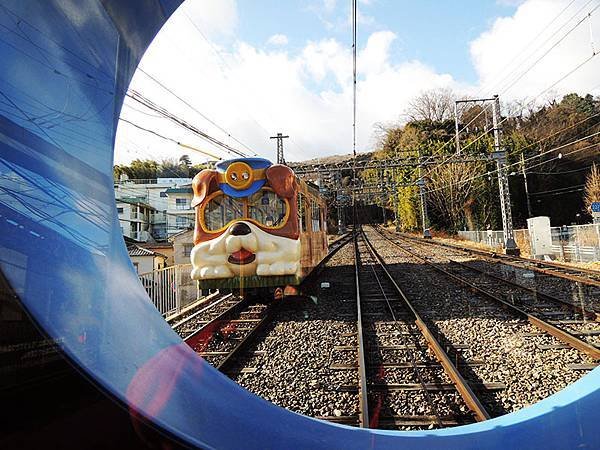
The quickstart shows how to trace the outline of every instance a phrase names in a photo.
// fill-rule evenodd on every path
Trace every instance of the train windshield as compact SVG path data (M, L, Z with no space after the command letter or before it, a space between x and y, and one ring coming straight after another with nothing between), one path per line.
M209 201L204 211L204 223L207 230L212 231L218 230L224 227L229 223L234 220L240 219L244 217L244 205L242 201L237 199L220 194Z
M287 204L284 199L277 196L276 193L270 190L263 189L249 197L248 202L248 217L267 227L279 227L284 225L287 212Z

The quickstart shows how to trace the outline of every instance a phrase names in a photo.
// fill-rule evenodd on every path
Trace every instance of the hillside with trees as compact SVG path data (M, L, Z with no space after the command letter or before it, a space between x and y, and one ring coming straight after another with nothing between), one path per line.
M516 103L506 105L502 110L508 112L501 120L503 131L503 146L506 151L514 222L516 227L524 227L529 217L523 172L527 175L531 215L549 215L554 226L589 221L589 199L597 194L587 194L584 202L584 192L595 192L598 175L592 165L600 160L600 100L589 95L582 97L576 94L570 94L535 109ZM430 219L434 228L455 231L461 229L500 229L498 183L494 162L477 161L424 166L423 173L427 188ZM456 152L454 110L455 95L447 89L425 92L410 103L406 123L377 127L377 149L373 157L384 159L398 159L421 156L425 160L435 155L443 161ZM458 109L461 153L466 157L492 153L493 142L491 105L469 104L468 108ZM385 200L389 209L397 205L401 227L406 230L419 228L419 206L418 187L409 185L418 180L418 169L410 167L387 171L385 176L394 178L397 184L406 186L399 189L397 203L390 198ZM382 175L372 172L364 172L364 178L374 180ZM586 190L586 176L590 187Z
M199 172L208 166L200 164L193 166L188 155L183 155L177 160L173 158L165 159L160 162L148 159L144 160L136 159L132 161L129 165L115 165L113 169L113 176L116 182L124 174L130 179L145 179L168 178L192 178Z

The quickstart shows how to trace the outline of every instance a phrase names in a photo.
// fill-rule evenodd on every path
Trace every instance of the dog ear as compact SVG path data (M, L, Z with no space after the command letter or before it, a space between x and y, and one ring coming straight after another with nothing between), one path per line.
M193 178L192 185L194 196L190 207L195 207L203 201L209 193L218 190L217 175L217 171L210 169L204 169Z
M266 171L266 177L270 186L279 197L291 199L296 192L297 187L296 178L293 172L289 167L282 165L271 165Z

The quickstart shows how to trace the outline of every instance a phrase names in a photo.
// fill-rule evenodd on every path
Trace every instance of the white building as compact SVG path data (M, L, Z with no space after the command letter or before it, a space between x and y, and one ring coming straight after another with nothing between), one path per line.
M195 210L190 206L193 198L193 192L191 184L167 189L166 192L168 198L166 215L167 217L167 233L169 237L182 231L193 228L195 223Z
M141 180L130 180L125 178L114 183L115 195L123 235L138 240L146 242L150 237L157 241L164 241L171 235L188 228L193 222L189 222L189 211L184 212L191 202L191 178L164 178ZM174 197L179 195L175 192L183 186L189 194L179 196L188 198L187 203L182 200L172 202ZM173 198L170 198L166 192L174 188ZM138 204L138 209L130 208L132 203ZM169 217L172 212L174 216Z
M116 200L117 211L122 234L125 236L135 240L144 242L149 239L151 230L151 221L156 210L151 206L145 203L139 198L122 198Z

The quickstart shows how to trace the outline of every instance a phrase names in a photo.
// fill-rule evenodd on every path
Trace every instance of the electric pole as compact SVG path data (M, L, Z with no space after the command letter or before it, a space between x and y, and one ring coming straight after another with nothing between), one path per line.
M458 107L458 105L459 101L455 101L454 107L455 127L455 137L456 153L460 155L460 147L459 128Z
M524 180L524 184L526 196L528 214L528 218L531 218L533 216L528 187L527 176L524 157L522 153L521 156L521 167Z
M387 186L385 176L385 171L381 171L381 187L383 196L382 197L382 212L383 224L385 227L386 221L386 217L387 195Z
M395 171L396 170L392 169L392 179L391 186L393 198L394 216L395 232L400 232L400 227L398 205L398 198L397 187L396 182Z
M419 165L418 167L419 179L417 183L419 187L421 208L421 213L423 233L423 238L428 239L432 238L429 228L428 214L427 209L426 200L425 183L422 174L422 162L421 157L419 151Z
M493 158L496 162L497 167L501 209L504 237L504 249L506 254L519 255L520 251L515 242L513 226L508 176L506 168L506 152L501 148L502 130L500 126L500 104L498 95L494 95L492 98L456 100L455 106L461 103L476 103L480 102L484 103L483 107L485 111L485 102L493 102L492 115L494 139L494 147ZM460 148L459 145L458 132L456 139L457 145L457 152ZM457 117L455 126L458 131Z
M514 237L510 196L508 177L506 167L506 153L501 146L502 132L499 121L500 115L500 104L498 95L494 95L493 100L494 101L492 118L493 120L494 144L494 152L493 156L496 161L497 167L501 208L504 236L504 246L506 254L519 255L520 251L516 244Z
M277 139L277 164L281 164L285 165L284 153L283 146L283 139L288 138L290 137L287 135L281 135L283 134L278 132L276 136L271 136L270 139Z

